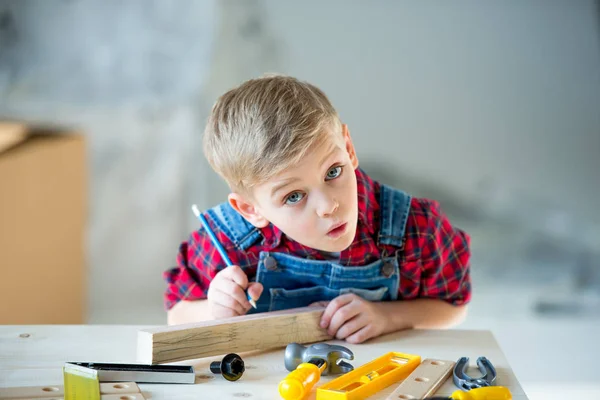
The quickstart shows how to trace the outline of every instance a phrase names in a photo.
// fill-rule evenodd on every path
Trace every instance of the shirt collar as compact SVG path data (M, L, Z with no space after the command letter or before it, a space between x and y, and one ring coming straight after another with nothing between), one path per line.
M375 216L379 213L379 204L377 200L378 187L376 182L369 177L361 168L356 168L355 172L357 183L358 225L362 224L367 229L370 234L375 234L376 226L376 220ZM275 248L280 244L283 232L271 223L268 226L260 230L263 236L263 245L269 250ZM357 232L361 227L357 226Z

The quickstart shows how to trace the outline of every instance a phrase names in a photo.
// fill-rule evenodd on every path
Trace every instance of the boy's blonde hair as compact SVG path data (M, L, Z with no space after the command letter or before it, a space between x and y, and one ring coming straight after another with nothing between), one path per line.
M270 75L247 81L222 95L214 106L204 133L204 153L213 169L228 183L232 191L249 195L254 185L262 183L298 162L313 146L318 145L329 133L337 133L341 135L341 124L338 114L324 93L315 86L292 77L277 75Z

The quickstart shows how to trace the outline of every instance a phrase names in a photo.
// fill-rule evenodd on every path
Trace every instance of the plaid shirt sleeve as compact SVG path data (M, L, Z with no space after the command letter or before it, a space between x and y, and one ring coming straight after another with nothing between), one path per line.
M166 310L171 309L175 304L181 300L193 300L206 299L206 297L209 285L214 275L209 272L214 269L209 260L202 256L202 252L198 252L197 249L202 248L205 241L204 235L202 235L198 232L193 232L189 240L180 244L177 256L177 266L164 272L163 277L168 285L164 295L164 305Z
M188 241L181 243L177 257L177 266L164 272L163 277L168 285L164 295L164 305L166 310L170 309L181 300L197 300L206 299L209 286L216 274L225 267L225 263L211 241L205 230L201 229L192 233ZM216 231L217 237L227 250L232 246L229 240L221 231ZM234 263L238 261L235 255L228 251L228 254Z
M471 296L470 263L470 238L466 233L452 225L446 215L442 213L438 202L426 199L413 198L407 226L407 240L406 247L418 261L420 272L420 277L418 297L442 299L454 305L463 305L469 303Z

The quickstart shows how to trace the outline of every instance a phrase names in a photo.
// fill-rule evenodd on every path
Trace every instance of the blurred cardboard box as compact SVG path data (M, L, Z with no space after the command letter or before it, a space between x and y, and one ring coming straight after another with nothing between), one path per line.
M85 231L87 207L87 173L85 141L83 135L54 128L46 129L18 123L0 121L0 324L74 324L85 323L86 297Z

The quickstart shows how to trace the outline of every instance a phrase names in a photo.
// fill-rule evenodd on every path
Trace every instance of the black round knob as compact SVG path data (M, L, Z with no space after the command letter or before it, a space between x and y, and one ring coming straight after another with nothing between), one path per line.
M234 353L230 353L225 356L221 361L215 361L210 364L210 370L215 374L219 374L229 381L235 381L239 379L243 374L245 367L244 362L240 356Z

